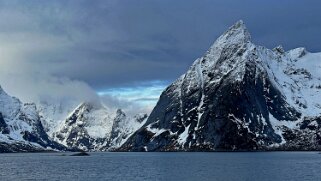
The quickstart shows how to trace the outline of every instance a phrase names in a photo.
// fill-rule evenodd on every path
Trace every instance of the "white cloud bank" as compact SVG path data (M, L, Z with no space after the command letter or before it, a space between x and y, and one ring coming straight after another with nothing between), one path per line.
M74 80L64 77L57 77L44 72L40 72L32 69L26 69L23 67L28 67L25 62L21 62L21 64L13 64L9 61L0 61L0 86L9 94L18 98L23 102L33 102L39 105L58 105L67 110L70 111L83 102L102 102L110 111L114 112L119 108L124 110L129 115L134 115L138 113L145 113L149 114L152 110L164 86L162 85L157 85L153 84L148 86L133 88L125 88L111 89L97 94L87 83L78 80ZM64 115L59 116L66 116L67 111L63 111Z

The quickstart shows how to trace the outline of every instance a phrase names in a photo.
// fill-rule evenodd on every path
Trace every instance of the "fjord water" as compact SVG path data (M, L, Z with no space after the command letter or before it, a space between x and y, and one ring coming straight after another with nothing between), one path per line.
M0 180L117 180L162 180L166 181L175 180L276 180L319 180L321 177L321 154L314 152L242 152L232 153L217 152L213 153L91 153L91 156L85 157L78 157L66 156L62 156L62 153L26 153L0 154Z

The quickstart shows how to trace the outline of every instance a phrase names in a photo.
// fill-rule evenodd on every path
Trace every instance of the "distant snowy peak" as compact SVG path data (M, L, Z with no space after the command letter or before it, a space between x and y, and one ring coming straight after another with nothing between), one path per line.
M115 116L112 129L110 140L110 145L108 145L112 148L117 148L123 144L132 134L144 125L149 115L145 114L138 114L133 117L129 117L120 109L118 109Z
M79 105L67 118L61 125L59 130L53 134L54 139L59 142L68 147L81 149L91 151L106 150L120 146L131 134L142 126L143 122L147 117L147 115L137 115L133 117L128 116L120 109L118 109L115 114L101 104L96 102L86 102Z
M69 147L78 148L86 150L97 150L106 144L108 138L112 128L113 120L106 108L102 105L98 103L86 102L79 105L66 119L61 125L60 128L54 135L54 139Z
M9 96L0 86L0 152L35 151L43 151L48 149L61 150L75 150L98 151L104 151L114 149L120 146L125 140L145 123L147 116L142 114L133 116L128 116L120 109L115 112L109 109L99 102L85 102L80 104L70 111L65 109L70 108L71 104L61 103L53 104L54 101L42 102L38 109L35 103L22 103L19 99Z
M119 150L142 151L204 150L244 150L267 149L294 149L301 150L303 144L306 149L321 149L320 121L321 111L321 84L321 53L310 53L303 48L294 49L287 52L280 46L270 50L264 47L255 45L251 41L251 37L243 21L238 21L219 37L204 55L196 60L186 73L165 89L145 125L129 138Z
M86 102L81 105L73 112L77 115L73 115L79 117L80 117L78 124L82 124L86 128L89 135L90 136L94 138L102 138L108 136L110 134L113 122L113 113L109 112L101 103L91 102Z
M80 102L77 100L73 100L67 99L64 101L52 99L47 99L37 102L38 112L41 117L42 124L43 124L46 131L50 136L59 129L60 126L70 114L74 111L75 107L78 107Z

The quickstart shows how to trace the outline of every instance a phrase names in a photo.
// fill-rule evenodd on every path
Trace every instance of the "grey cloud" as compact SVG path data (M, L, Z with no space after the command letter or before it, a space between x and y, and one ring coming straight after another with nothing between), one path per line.
M136 101L140 101L138 102L143 101L153 101L154 102L158 100L160 98L141 98L133 100Z
M146 82L156 80L172 81L185 72L194 60L203 54L218 36L237 20L243 19L251 33L254 42L271 48L281 44L287 49L304 46L311 51L321 51L320 37L321 27L321 13L319 9L321 2L314 0L303 1L287 0L258 1L254 0L234 1L230 0L222 1L204 0L200 1L192 0L179 0L175 1L163 0L152 1L148 0L98 1L55 1L45 2L37 0L29 1L0 1L0 46L5 50L1 58L13 62L9 67L2 67L8 69L12 68L12 64L25 64L19 70L27 72L40 72L85 81L96 90L102 90L115 87L134 86L137 81Z
M34 102L38 104L43 103L51 105L62 105L63 108L72 110L82 102L100 102L100 98L92 88L87 84L81 81L72 80L68 78L59 78L45 74L40 73L34 74L23 74L8 72L0 72L0 84L4 89L8 93L13 96L17 97L24 102Z

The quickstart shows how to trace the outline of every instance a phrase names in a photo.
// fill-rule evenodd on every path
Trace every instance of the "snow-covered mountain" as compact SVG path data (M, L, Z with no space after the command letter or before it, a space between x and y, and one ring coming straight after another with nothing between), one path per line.
M128 138L140 128L144 125L148 117L147 114L138 114L133 117L128 116L120 109L118 109L115 117L113 123L113 125L109 141L109 149L116 149L126 142Z
M74 150L97 151L106 151L118 148L122 144L137 130L146 122L147 114L138 114L135 116L128 116L120 109L114 112L98 102L86 102L81 104L67 114L68 109L65 109L71 106L52 104L47 104L43 103L37 108L35 104L31 103L25 104L16 98L10 96L0 88L0 152L42 151L49 150ZM64 119L62 115L67 115Z
M112 126L113 122L112 118L109 113L101 104L95 103L82 103L68 116L63 124L61 124L60 128L57 132L53 134L54 139L69 147L76 147L85 150L98 150L104 145L105 145L111 131Z
M186 73L164 90L156 106L145 124L123 144L119 150L126 151L177 151L249 150L273 150L277 149L284 150L321 150L321 53L309 53L303 48L299 48L285 52L281 46L272 50L253 44L249 33L243 22L239 21L217 39L204 56L196 60Z
M0 152L10 152L33 151L42 151L46 149L52 149L65 150L67 148L51 140L45 132L40 120L40 116L38 114L37 109L35 104L23 104L19 99L9 96L0 86Z
M138 115L134 117L127 117L122 110L117 110L117 114L114 114L104 106L100 103L92 102L83 103L76 108L60 126L57 132L53 133L54 140L70 148L76 148L88 151L105 151L110 149L119 147L131 134L142 126L147 115L142 116Z

